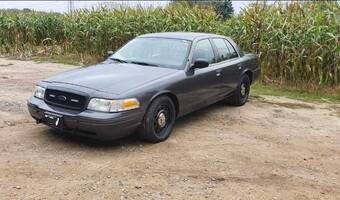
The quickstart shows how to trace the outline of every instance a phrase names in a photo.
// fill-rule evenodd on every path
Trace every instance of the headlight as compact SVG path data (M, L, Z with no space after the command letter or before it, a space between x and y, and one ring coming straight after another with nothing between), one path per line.
M116 112L121 111L130 110L134 109L139 108L139 102L136 98L132 98L120 100L111 100L96 98L92 98L89 103L87 107L87 109L95 111L108 112Z
M42 99L44 99L45 89L45 88L38 86L36 86L34 90L34 97Z

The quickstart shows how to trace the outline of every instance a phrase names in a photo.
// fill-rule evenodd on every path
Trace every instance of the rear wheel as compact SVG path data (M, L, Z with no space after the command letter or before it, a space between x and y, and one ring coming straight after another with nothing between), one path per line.
M228 97L228 99L226 99L227 103L228 103L235 106L240 106L244 105L247 101L249 96L250 88L250 80L248 76L246 74L241 77L239 84L236 89L233 93L231 97Z
M166 96L162 96L157 98L152 102L145 115L141 129L139 132L139 136L144 140L155 143L163 141L167 139L171 133L175 122L176 114L175 108L174 104L170 98Z

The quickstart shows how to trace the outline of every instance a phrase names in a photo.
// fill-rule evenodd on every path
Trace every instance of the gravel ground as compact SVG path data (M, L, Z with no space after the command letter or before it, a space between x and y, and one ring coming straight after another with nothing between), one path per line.
M148 144L140 141L134 136L104 144L91 140L55 132L43 125L36 125L27 112L26 100L31 95L35 82L56 73L76 67L59 64L0 59L0 199L300 199L340 199L340 105L308 103L282 98L266 96L259 98L252 98L244 107L232 107L216 104L179 119L171 136L167 141L157 144Z

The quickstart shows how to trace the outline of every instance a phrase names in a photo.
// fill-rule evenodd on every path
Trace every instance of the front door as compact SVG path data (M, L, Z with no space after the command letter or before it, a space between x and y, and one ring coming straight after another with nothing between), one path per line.
M214 102L219 93L219 83L220 75L219 68L213 65L215 62L215 55L211 43L208 39L204 39L197 42L194 48L193 57L193 62L198 59L202 59L207 61L211 64L208 67L200 69L189 70L186 74L187 77L183 83L181 83L183 92L181 96L182 96L184 100L186 105L186 109L185 113L193 111L205 106Z

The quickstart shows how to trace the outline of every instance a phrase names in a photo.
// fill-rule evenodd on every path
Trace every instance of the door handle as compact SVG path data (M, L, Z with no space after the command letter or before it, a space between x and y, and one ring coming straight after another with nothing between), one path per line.
M216 75L217 77L221 76L221 74L222 70L216 70Z
M216 73L217 78L218 77L222 75L221 74L222 71L223 70L219 69L215 71Z

